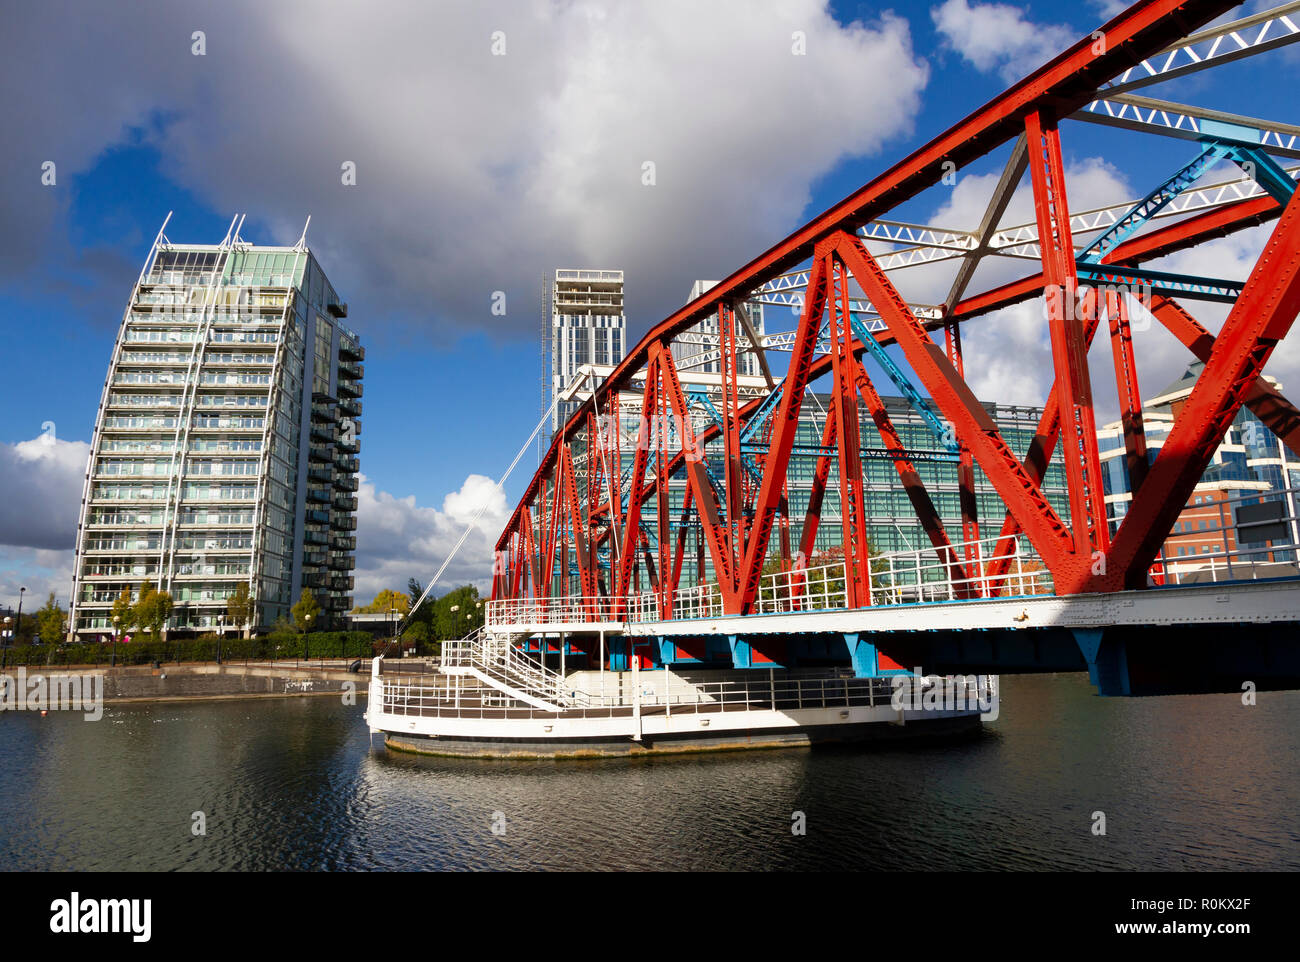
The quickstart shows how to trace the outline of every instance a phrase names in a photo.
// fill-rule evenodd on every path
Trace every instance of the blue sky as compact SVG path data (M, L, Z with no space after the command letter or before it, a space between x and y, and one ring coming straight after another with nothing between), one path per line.
M31 441L52 421L59 440L88 442L111 348L131 285L163 216L174 210L168 234L175 242L217 242L236 211L248 212L242 236L253 243L292 244L311 213L308 241L351 310L349 321L367 346L361 469L377 493L438 512L471 474L499 476L540 415L539 321L543 272L565 265L625 269L631 340L681 302L694 279L725 274L993 96L1058 38L1083 36L1102 22L1103 5L1034 3L1014 8L949 0L946 13L972 29L941 33L939 4L833 3L826 14L813 1L790 4L809 26L822 86L853 77L838 110L869 113L871 120L836 122L833 109L805 121L798 96L754 103L748 138L721 174L706 150L665 143L678 118L715 108L698 128L728 139L728 115L748 100L744 72L729 87L727 63L767 63L769 38L758 27L728 28L752 6L713 10L699 18L707 44L680 55L714 86L656 93L666 80L651 68L636 78L614 76L597 39L604 15L589 16L571 56L600 64L603 75L553 62L555 45L527 44L534 30L544 39L562 16L539 5L501 5L522 85L494 93L496 64L486 57L455 69L450 87L428 62L451 54L435 14L419 5L394 4L387 25L339 26L343 48L312 51L286 19L258 32L259 7L235 4L219 15L143 5L118 36L96 39L95 4L78 20L62 20L66 10L28 11L0 43L10 81L25 70L32 103L5 105L8 135L0 148L9 238L0 249L0 317L5 330L3 446ZM556 110L576 81L645 91L642 126L665 138L664 153L690 161L660 165L664 193L686 191L664 210L597 183L589 216L614 225L574 220L569 192L592 180L553 180L598 151L611 115L596 103L585 126L566 128L574 148L553 156L519 100L531 85L557 92L537 110ZM1285 52L1151 92L1253 115L1292 121L1297 60ZM1135 191L1190 155L1190 145L1088 128L1086 142L1073 140L1066 127L1067 163L1085 163ZM20 580L66 592L67 553L54 535L21 539L1 533L0 568L0 606ZM430 535L419 551L373 546L372 582L430 576L442 542ZM657 34L654 13L611 16L607 30L641 30L645 44L685 44L686 18L671 19ZM392 79L360 91L345 80L351 65L397 61ZM874 37L903 38L909 45L863 67L857 21ZM492 15L453 3L446 14L474 37L487 37ZM337 154L283 146L310 139L323 123L336 125ZM337 157L357 158L363 192L340 193ZM413 30L428 30L427 56L385 46ZM949 199L928 195L897 214L925 220ZM506 504L523 488L535 461L530 453L506 488ZM512 304L506 323L489 315L489 297L504 288ZM41 188L39 159L58 161L58 185ZM31 51L79 76L51 80ZM312 77L268 66L283 59L324 71ZM190 51L190 27L206 29L205 58ZM977 25L993 25L1002 46L979 45ZM21 469L2 481L20 504ZM993 176L1001 166L997 158L965 173ZM459 515L423 518L440 532ZM131 76L131 62L150 58L153 70ZM263 117L247 105L282 100ZM701 234L702 242L674 257L674 248ZM529 169L553 179L528 184ZM522 202L494 206L514 191Z

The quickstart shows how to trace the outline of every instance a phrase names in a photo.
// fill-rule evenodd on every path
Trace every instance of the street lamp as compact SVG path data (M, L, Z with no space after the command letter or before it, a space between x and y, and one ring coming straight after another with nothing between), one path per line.
M219 666L222 662L222 642L224 635L224 615L219 613L217 616L218 634L218 640L216 662Z
M111 667L115 667L116 648L120 634L120 616L114 616L112 620L114 628L112 637L111 648Z
M0 672L7 666L7 652L12 634L13 617L7 615L3 620L4 628L3 637L0 637Z
M24 585L20 589L20 598L17 615L14 638L17 639L21 631L21 620L23 597L27 589Z
M304 661L309 660L309 635L311 623L313 619L313 615L309 613L305 615L304 648Z

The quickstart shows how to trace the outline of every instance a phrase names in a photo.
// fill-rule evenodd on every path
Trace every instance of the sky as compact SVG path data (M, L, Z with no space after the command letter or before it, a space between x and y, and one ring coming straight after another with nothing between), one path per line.
M227 2L216 8L146 0L128 5L53 1L6 9L0 34L0 219L0 320L5 336L0 381L0 607L70 592L73 538L92 429L112 346L132 286L164 217L174 243L218 243L237 212L248 214L241 236L252 243L293 245L311 215L307 241L343 299L366 348L356 597L430 578L470 519L486 505L481 526L444 577L446 585L487 582L491 545L537 462L530 452L501 491L495 484L541 415L540 323L545 282L558 266L624 269L630 344L684 301L694 279L723 277L1123 9L1113 2L998 4L965 0L887 5L813 0L602 2ZM1077 209L1138 197L1192 156L1190 144L1074 123L1062 127L1071 203ZM981 398L1040 404L1052 380L1042 310L1031 303L1004 312L966 335L968 377ZM1293 122L1290 94L1300 74L1300 46L1153 89L1153 95ZM1002 166L996 155L895 213L919 221L975 227ZM1257 228L1158 266L1244 279L1267 234ZM1143 384L1163 385L1189 360L1184 349L1152 331L1141 357ZM940 301L947 280L923 269L908 277L908 297ZM1268 369L1285 383L1300 361L1288 346ZM1017 277L1024 265L990 265L976 283ZM1107 351L1092 358L1099 395L1109 394ZM1022 187L1007 220L1032 220L1031 199ZM505 292L506 314L491 312L496 292ZM1212 328L1224 311L1202 313ZM355 164L355 185L340 173Z

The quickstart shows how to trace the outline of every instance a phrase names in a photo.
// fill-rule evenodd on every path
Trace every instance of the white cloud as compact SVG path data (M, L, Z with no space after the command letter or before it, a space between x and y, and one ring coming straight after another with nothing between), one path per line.
M17 608L21 587L28 589L22 597L24 614L43 606L49 594L53 591L59 604L67 608L73 573L74 554L72 550L49 550L6 547L0 557L0 606Z
M965 0L945 0L944 4L931 10L932 18L945 43L978 69L987 72L996 71L1008 83L1017 81L1044 64L1080 38L1072 27L1056 24L1037 24L1027 20L1019 7L1003 4L979 3L972 5Z
M458 490L447 494L440 509L419 506L414 496L400 497L379 490L362 474L358 498L358 542L355 599L364 605L384 587L404 591L409 578L414 577L426 585L480 509L484 509L477 525L441 579L434 593L470 582L485 593L490 587L493 546L511 511L504 494L490 478L471 473Z
M31 171L49 155L69 184L133 124L162 149L166 173L219 209L244 210L272 226L274 238L246 230L248 240L293 242L311 212L310 241L362 327L402 312L432 326L535 332L540 278L559 265L626 268L634 326L656 320L682 301L692 278L726 273L790 229L809 201L811 184L847 156L878 154L910 129L929 70L913 53L907 21L886 13L870 23L837 24L823 0L792 0L757 13L746 0L658 0L644 3L526 2L503 4L393 2L379 15L301 0L269 4L235 0L205 13L206 57L191 56L192 13L171 3L145 2L124 7L86 6L71 33L58 9L30 6L6 25L13 57L0 62L0 81L28 94L0 102L0 120L24 147L0 158L6 183L35 185L8 192L1 209L13 238L62 215ZM488 311L495 290L509 294L504 319ZM357 186L341 186L340 164L357 163ZM491 35L505 32L506 56L492 56ZM656 164L656 185L642 186L642 164ZM807 55L792 54L793 32L804 31ZM173 240L191 239L190 225L172 222Z
M14 444L0 444L0 545L55 550L73 548L81 496L90 448L87 442L62 440L49 433Z

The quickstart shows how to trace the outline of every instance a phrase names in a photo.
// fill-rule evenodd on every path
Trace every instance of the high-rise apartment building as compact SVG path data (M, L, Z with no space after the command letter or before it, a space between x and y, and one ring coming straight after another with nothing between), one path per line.
M719 319L716 312L698 322L686 331L674 338L670 347L674 362L679 367L712 374L721 374ZM742 323L737 323L737 343L747 349L737 353L738 375L755 377L762 373L757 353L748 349L749 343L747 332ZM745 311L754 333L761 342L764 332L763 305L755 300L744 303ZM719 281L695 280L687 300L688 304L717 285Z
M550 399L554 406L552 417L552 431L558 430L582 403L577 397L557 400L569 387L583 366L610 369L621 361L626 351L626 323L623 294L623 271L584 269L557 269L551 293L550 358ZM588 392L594 386L586 384Z
M348 312L303 239L293 248L255 246L241 241L235 228L220 245L175 245L159 234L130 297L116 340L97 416L78 526L71 620L74 635L94 637L113 632L109 608L125 587L136 594L145 580L170 593L175 604L169 631L213 631L225 618L227 597L243 582L256 606L250 627L263 629L288 616L303 587L311 589L323 612L319 623L339 624L352 603L364 348L343 321Z

